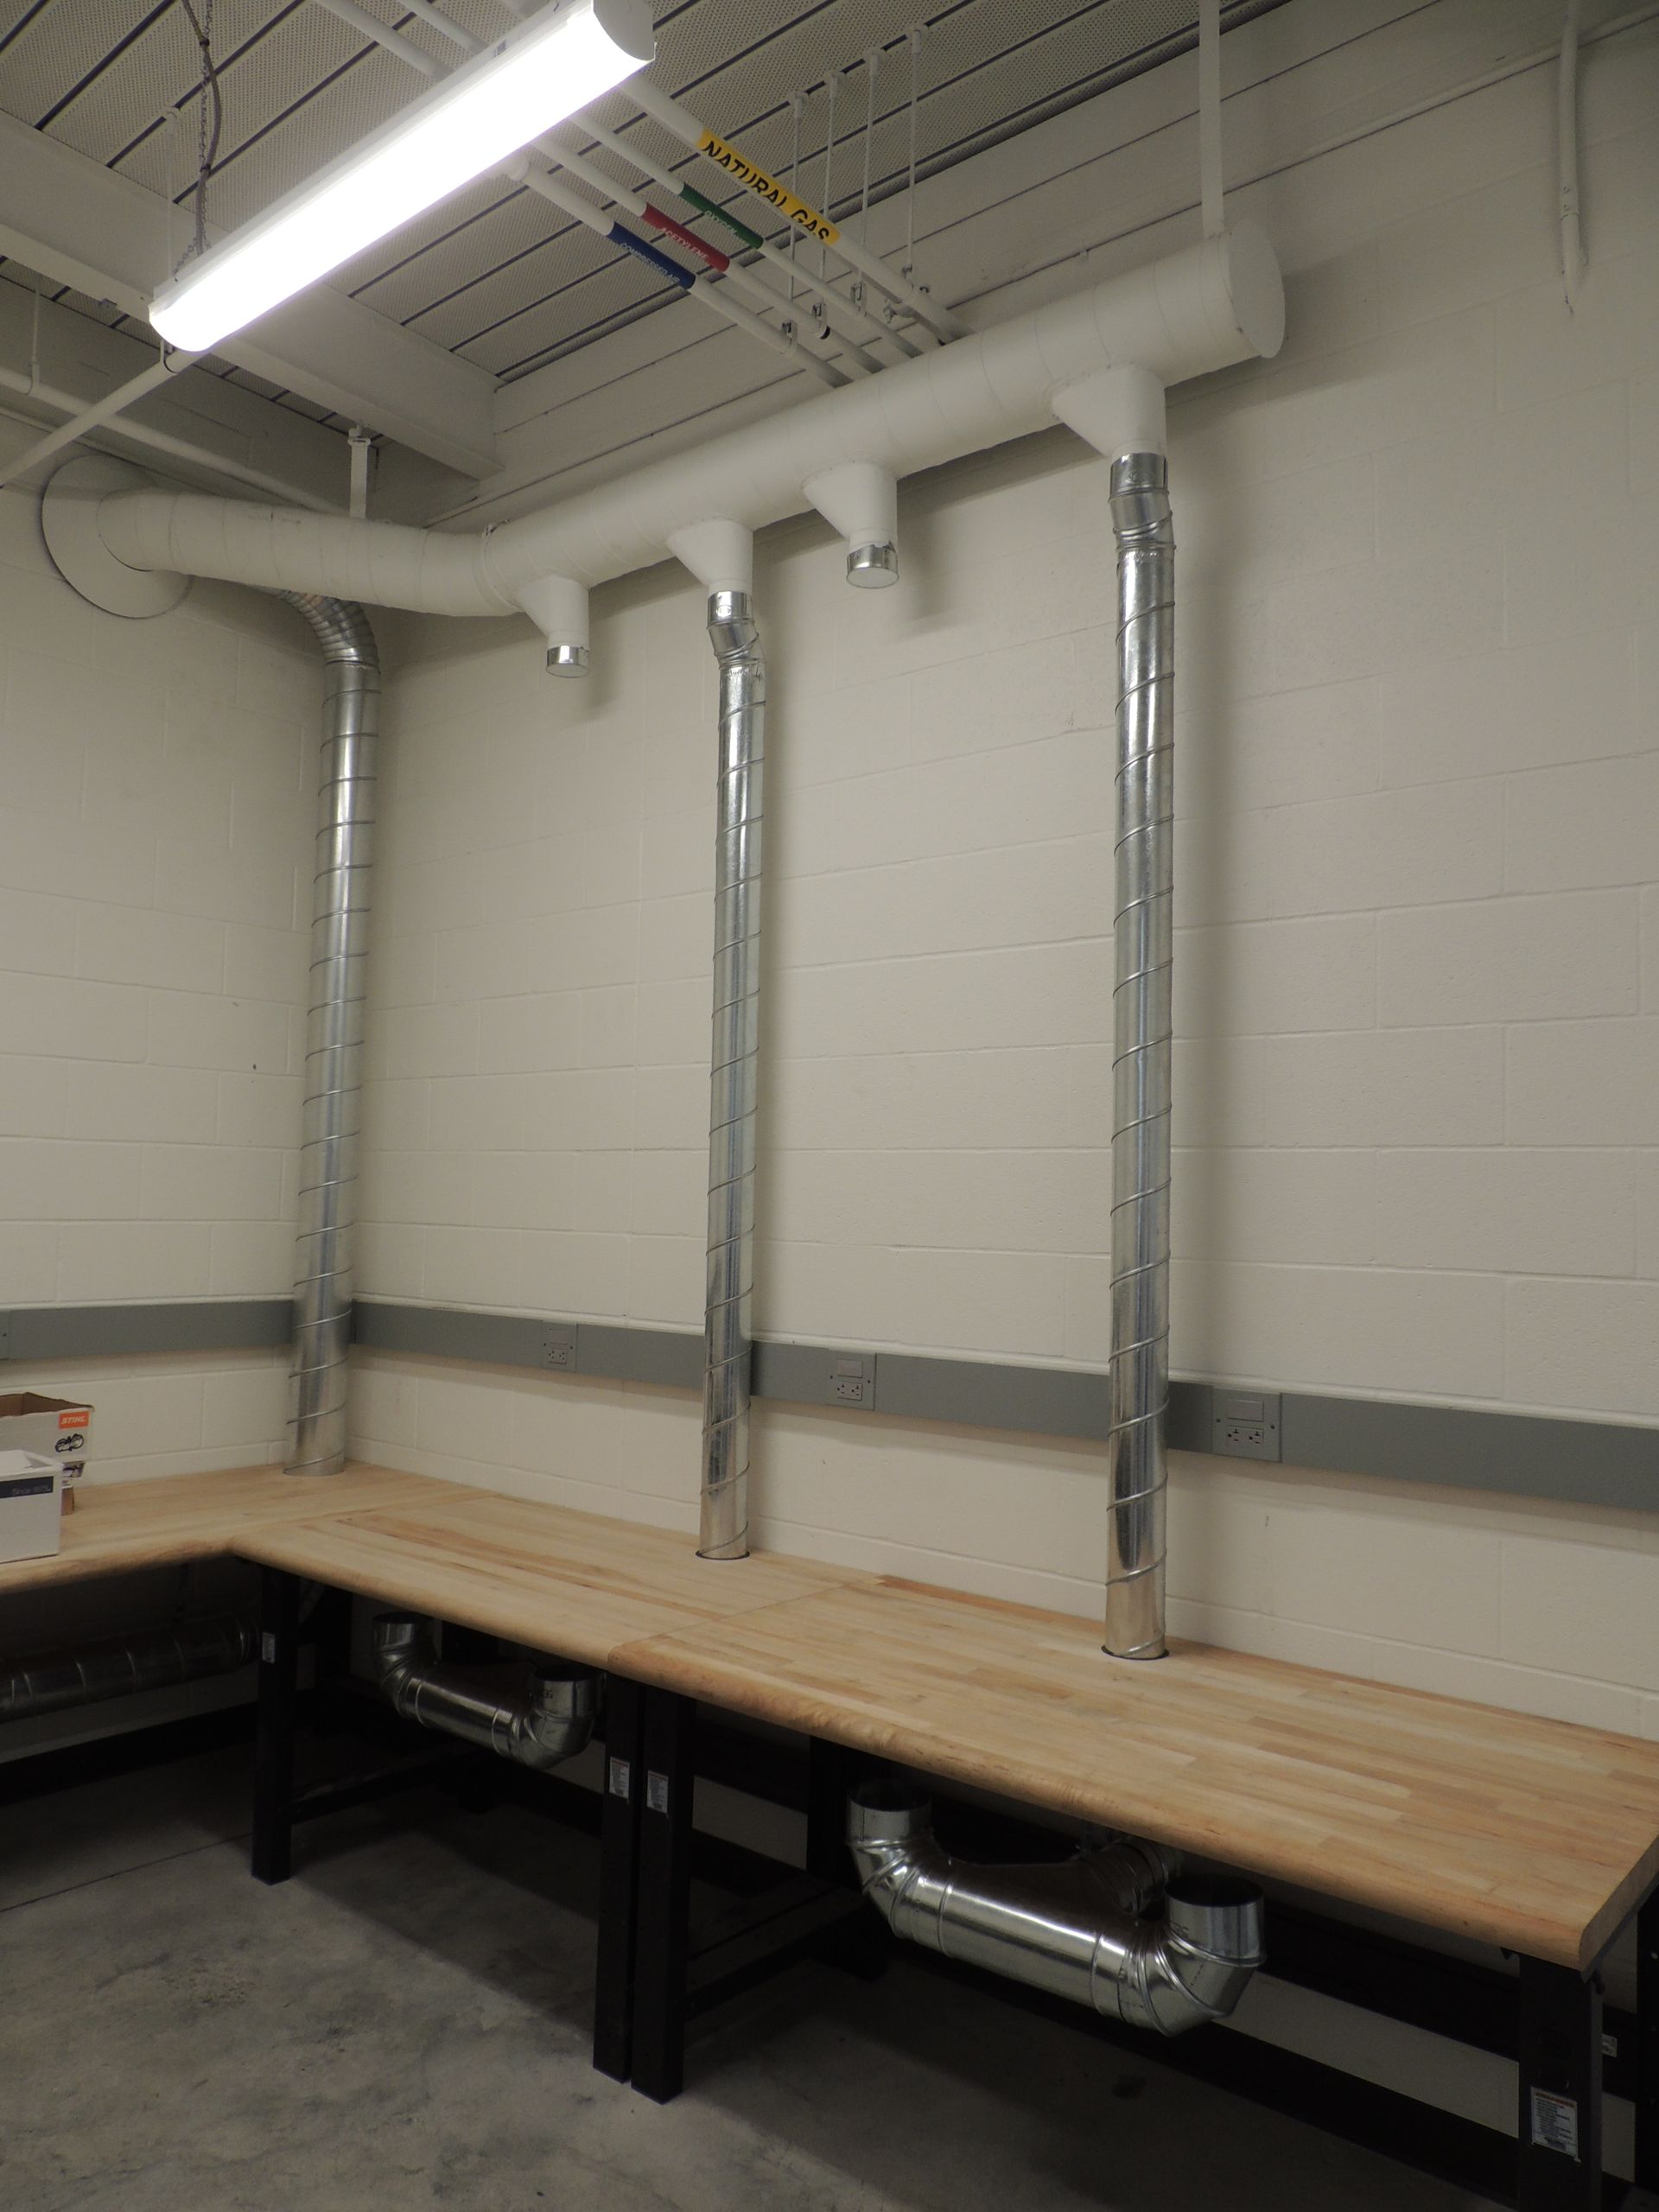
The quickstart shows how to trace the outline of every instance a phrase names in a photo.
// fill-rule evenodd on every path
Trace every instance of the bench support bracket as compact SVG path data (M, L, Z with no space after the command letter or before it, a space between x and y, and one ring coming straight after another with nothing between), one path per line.
M1517 2212L1600 2212L1603 2202L1602 2132L1602 1993L1599 1977L1524 1956L1520 1962L1520 2002Z

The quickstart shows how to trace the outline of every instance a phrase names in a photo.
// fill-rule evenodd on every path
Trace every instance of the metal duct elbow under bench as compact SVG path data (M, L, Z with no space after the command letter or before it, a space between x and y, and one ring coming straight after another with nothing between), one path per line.
M268 1882L289 1873L296 1822L368 1795L301 1789L295 1770L305 1587L366 1597L400 1617L382 1630L381 1671L407 1707L428 1695L507 1787L592 1797L545 1774L596 1728L603 1738L594 2063L660 2101L680 2088L688 2018L767 1969L752 1932L702 1955L690 1936L693 1791L731 1716L807 1738L807 1869L773 1919L778 1958L810 1955L836 1929L918 1937L945 1972L994 1971L1109 2034L1180 2030L1230 2010L1262 1953L1274 1974L1274 1910L1258 1911L1256 1883L1498 1948L1516 1957L1511 2048L1520 2059L1519 2202L1524 2209L1600 2207L1603 2066L1600 1961L1634 1918L1643 1965L1630 2080L1641 2179L1659 2162L1659 1745L1179 1641L1156 1665L1109 1661L1090 1620L774 1554L726 1563L698 1559L678 1533L351 1464L327 1480L245 1470L88 1490L56 1558L0 1567L0 1592L228 1554L262 1568L253 1867ZM969 1865L932 1838L926 1797L957 1788L1076 1825L1081 1855L1038 1867ZM539 1660L510 1695L472 1702L433 1653L426 1622L499 1640Z

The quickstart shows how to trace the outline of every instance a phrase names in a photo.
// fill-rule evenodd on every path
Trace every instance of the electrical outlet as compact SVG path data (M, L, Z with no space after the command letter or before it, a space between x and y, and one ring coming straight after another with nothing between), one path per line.
M549 1332L543 1340L543 1363L548 1369L565 1372L575 1372L577 1364L575 1339L571 1334Z
M874 1356L841 1355L833 1361L829 1377L832 1402L869 1408L874 1406L875 1395Z
M1281 1458L1280 1431L1280 1394L1217 1390L1213 1394L1212 1450L1222 1455L1276 1463Z

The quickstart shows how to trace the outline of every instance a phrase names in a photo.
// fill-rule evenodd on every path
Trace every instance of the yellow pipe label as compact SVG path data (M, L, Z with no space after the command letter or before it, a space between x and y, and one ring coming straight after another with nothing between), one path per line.
M840 234L837 227L770 175L755 166L734 147L704 128L699 139L699 150L737 179L748 189L771 204L804 232L826 245L834 245Z

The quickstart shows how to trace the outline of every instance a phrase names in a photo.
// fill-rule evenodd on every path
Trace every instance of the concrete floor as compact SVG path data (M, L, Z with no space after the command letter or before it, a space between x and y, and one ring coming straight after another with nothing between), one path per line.
M435 1796L412 1796L308 1831L296 1878L271 1891L248 1878L242 1841L247 1755L233 1753L10 1806L0 1821L0 2202L20 2212L742 2212L762 2206L817 2212L1471 2212L1478 2201L1145 2063L1128 2063L1074 2035L899 1963L873 1989L817 1967L799 1968L710 2028L693 2050L687 2094L663 2109L594 2074L588 2063L594 1847L514 1808L473 1817Z

